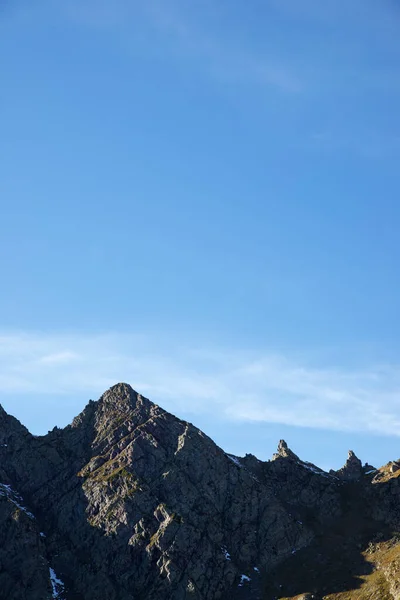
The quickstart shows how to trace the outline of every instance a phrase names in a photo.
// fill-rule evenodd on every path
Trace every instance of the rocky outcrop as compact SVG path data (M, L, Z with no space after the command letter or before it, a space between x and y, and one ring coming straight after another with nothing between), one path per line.
M285 440L280 440L278 445L277 452L273 455L272 460L276 460L280 458L289 458L295 461L300 461L299 457L290 450Z
M360 479L363 475L365 471L364 471L361 460L358 458L352 450L349 450L348 457L344 466L336 472L331 472L339 478L346 481L356 481Z
M15 419L0 409L0 498L0 600L39 599L58 597L62 600L207 600L275 598L284 593L282 569L327 552L320 541L333 531L345 531L348 514L355 521L354 528L364 528L364 518L372 532L393 518L358 505L357 497L368 498L372 506L383 491L376 495L370 477L355 477L356 463L352 455L346 473L328 474L314 465L303 461L282 440L272 461L263 462L251 455L240 458L227 454L191 423L178 419L136 392L127 384L116 384L96 402L91 401L65 430L55 429L46 436L34 437ZM319 593L312 582L304 590L300 577L298 586L292 586L295 593ZM354 534L351 549L364 542ZM359 497L350 484L360 486ZM394 512L390 502L385 510Z

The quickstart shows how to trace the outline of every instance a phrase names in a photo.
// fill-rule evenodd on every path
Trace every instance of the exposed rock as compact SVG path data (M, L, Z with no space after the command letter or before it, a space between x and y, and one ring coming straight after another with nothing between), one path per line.
M10 417L6 417L8 431L20 428L21 438L7 449L7 469L18 489L28 498L48 536L46 541L49 554L71 597L90 600L139 598L186 598L222 598L233 592L239 594L238 586L244 569L267 570L291 554L294 545L299 548L307 544L314 534L306 527L300 526L271 491L237 461L232 460L205 435L191 424L177 419L135 392L126 384L118 384L104 394L98 402L91 402L66 430L54 430L42 438L35 439ZM225 549L231 560L226 560Z
M4 483L0 483L0 598L18 600L22 599L43 600L51 597L51 584L49 576L49 565L45 557L44 541L40 534L37 522L32 514L25 508L19 495L15 493L5 476L3 471L0 476Z
M275 460L281 458L289 458L293 460L299 461L299 460L298 456L291 451L288 446L285 440L280 440L278 445L277 452L273 455L272 460Z
M349 450L347 460L344 466L339 470L335 472L336 476L343 480L348 481L356 481L360 479L364 473L361 460L358 458L352 450Z
M286 597L321 598L320 591L334 591L333 576L324 562L340 564L339 547L347 564L363 544L399 524L399 480L387 470L387 478L378 485L368 477L359 478L365 470L352 452L343 470L329 475L313 464L301 461L282 439L272 461L264 462L249 454L242 459L225 453L207 436L191 424L174 417L124 384L118 384L106 392L97 402L91 401L66 429L55 429L45 436L36 437L0 407L0 507L0 600L45 600L56 596L63 600L226 600Z

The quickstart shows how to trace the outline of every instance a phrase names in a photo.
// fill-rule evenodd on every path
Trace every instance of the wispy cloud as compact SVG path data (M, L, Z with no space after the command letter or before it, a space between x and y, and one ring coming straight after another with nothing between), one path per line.
M222 418L249 421L260 421L341 431L357 431L399 436L400 432L400 368L392 365L354 370L334 368L319 368L268 352L261 356L250 353L221 349L160 346L157 352L155 340L133 335L61 335L5 334L0 337L0 399L22 394L28 399L30 394L61 395L82 395L82 405L88 396L97 397L107 388L118 381L128 381L139 391L169 410L181 415L200 414L218 415Z
M221 81L256 85L274 88L286 93L296 93L302 90L303 82L294 69L285 60L256 53L251 47L237 43L227 35L221 36L214 35L206 28L201 28L188 9L190 5L174 1L166 3L158 0L138 0L130 3L125 0L104 0L100 2L92 0L70 0L63 5L63 11L71 18L84 23L89 26L118 33L118 44L128 50L138 43L146 45L149 53L165 57L169 54L170 60L187 61L188 57L197 61L198 65L212 77ZM194 69L192 60L189 68Z
M62 364L64 365L69 363L72 361L81 359L79 355L73 352L67 351L61 351L63 352L58 352L43 356L39 359L39 363L50 365L48 364Z

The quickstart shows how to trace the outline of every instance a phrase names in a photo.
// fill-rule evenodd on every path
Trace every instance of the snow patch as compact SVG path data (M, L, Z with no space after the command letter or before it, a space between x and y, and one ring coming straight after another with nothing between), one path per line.
M225 455L235 464L239 467L242 468L242 465L237 457L233 455L227 454Z
M246 583L251 581L251 578L244 574L242 574L241 577L240 582L238 586L239 587L241 587Z
M35 519L34 515L22 504L23 501L21 497L12 489L10 485L0 483L0 496L5 496L18 508L24 512L27 516L33 520Z
M337 477L330 475L322 470L316 467L310 463L299 461L296 463L298 464L307 470L308 470L313 473L329 479L338 479Z
M259 568L255 567L253 567L253 570L258 573L259 573Z
M245 470L249 475L252 479L259 483L259 479L255 476L247 469L242 465L239 458L233 455L227 454L226 455L234 464L240 468Z
M49 571L50 579L52 587L52 598L55 599L59 599L61 600L61 594L63 594L65 587L64 583L58 578L54 570L50 566Z
M229 552L228 552L226 548L222 547L221 549L224 554L224 555L226 559L227 560L231 561L231 556Z

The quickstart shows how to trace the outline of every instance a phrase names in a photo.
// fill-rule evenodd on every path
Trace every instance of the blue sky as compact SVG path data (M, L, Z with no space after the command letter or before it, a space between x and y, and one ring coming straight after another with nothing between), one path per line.
M38 434L67 423L92 399L118 380L126 381L167 409L199 425L229 452L269 458L281 436L304 458L326 467L340 466L351 447L366 461L381 463L400 457L400 320L399 252L400 56L400 9L395 1L239 0L64 0L3 2L0 11L1 92L0 179L1 224L0 269L3 287L0 297L0 402Z

